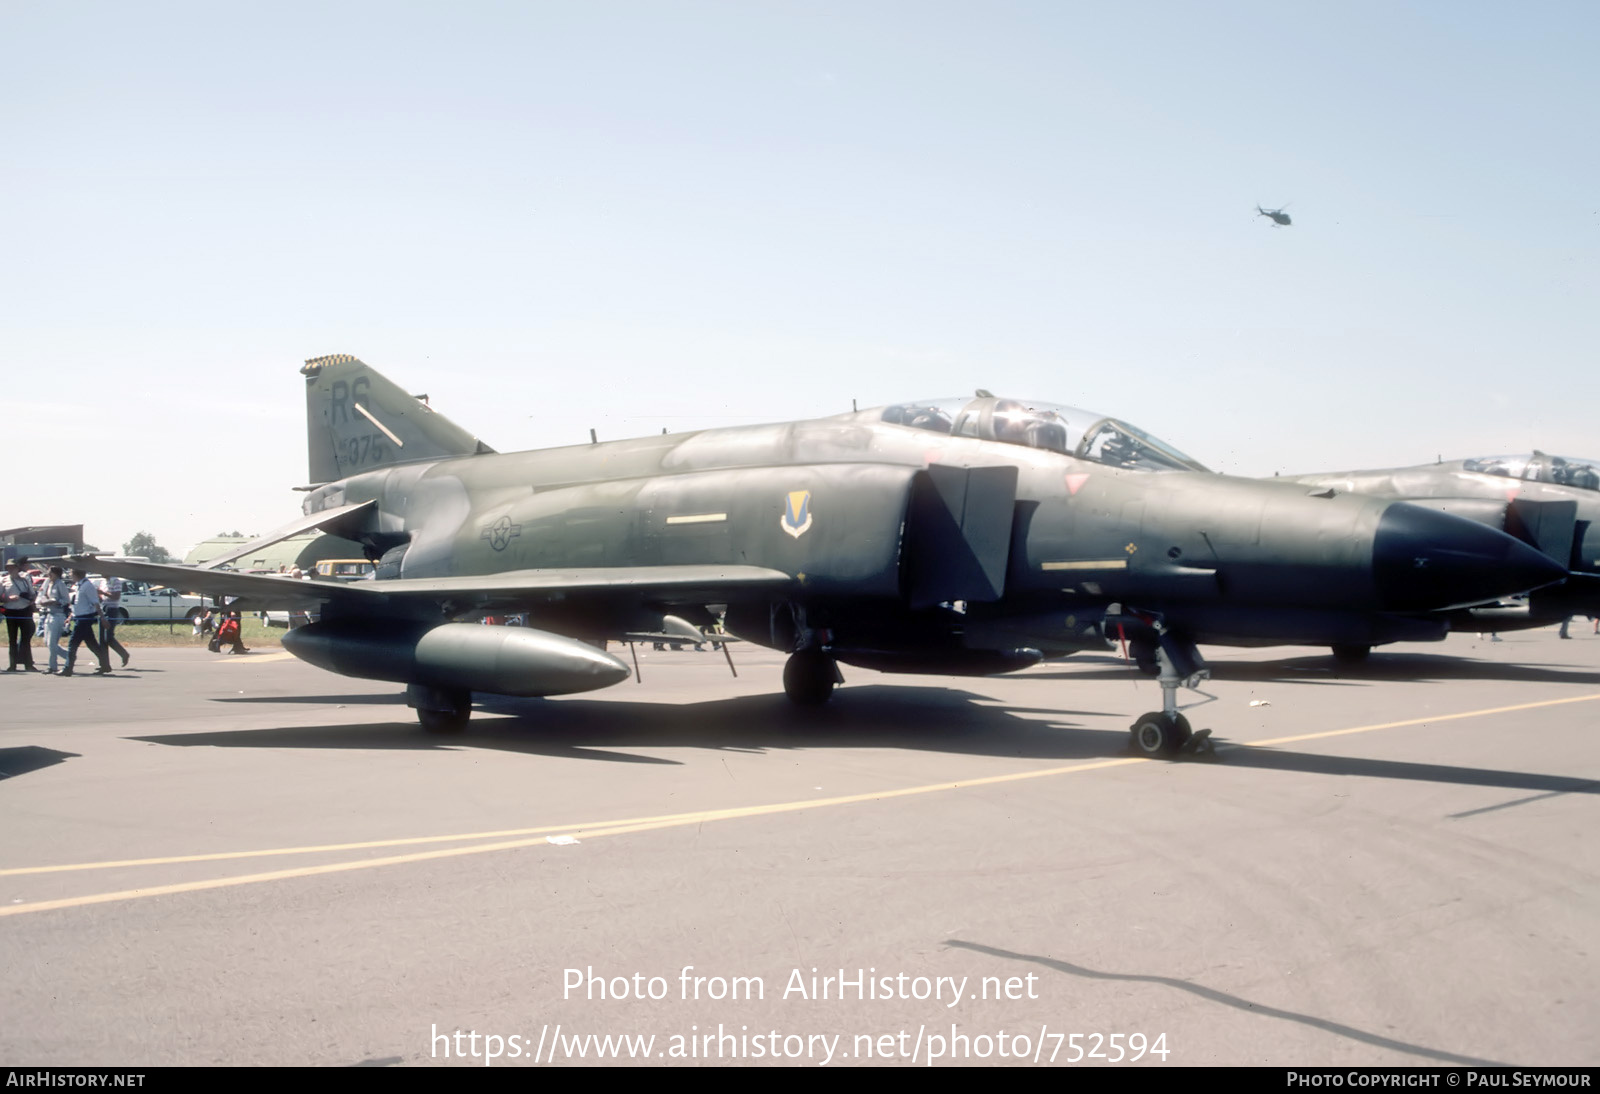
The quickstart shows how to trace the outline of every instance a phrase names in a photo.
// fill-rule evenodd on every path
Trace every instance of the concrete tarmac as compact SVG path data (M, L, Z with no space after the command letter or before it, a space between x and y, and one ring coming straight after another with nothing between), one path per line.
M458 738L424 735L397 686L333 677L276 652L225 658L192 649L142 649L111 678L0 677L0 1058L12 1065L314 1064L495 1065L590 1063L998 1064L1581 1065L1599 1064L1600 825L1600 640L1580 621L1567 642L1549 630L1385 648L1354 670L1316 649L1208 650L1216 700L1187 712L1221 744L1214 759L1148 762L1126 750L1133 717L1160 706L1159 689L1111 656L1082 656L987 680L890 676L852 669L827 708L802 715L781 697L781 656L736 646L737 679L717 653L639 651L643 682L547 701L479 697L471 728Z

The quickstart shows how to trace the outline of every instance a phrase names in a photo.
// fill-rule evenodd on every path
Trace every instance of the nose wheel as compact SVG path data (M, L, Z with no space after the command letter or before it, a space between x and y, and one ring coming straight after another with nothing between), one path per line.
M1154 632L1155 640L1145 642L1146 657L1154 662L1158 683L1162 691L1163 709L1140 716L1130 728L1132 751L1141 757L1170 759L1183 754L1198 755L1214 751L1210 729L1193 731L1188 720L1179 710L1176 693L1181 686L1200 692L1199 684L1210 677L1210 673L1193 642L1173 635L1157 617L1144 620Z
M1144 714L1131 726L1132 746L1137 754L1152 758L1170 758L1178 755L1194 736L1188 720L1180 713L1161 711Z

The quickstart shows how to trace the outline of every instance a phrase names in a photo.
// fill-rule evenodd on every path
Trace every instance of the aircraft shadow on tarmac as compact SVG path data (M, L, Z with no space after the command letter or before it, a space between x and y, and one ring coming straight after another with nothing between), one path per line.
M39 746L0 747L0 782L62 763L67 759L79 758L81 754L60 751Z
M868 685L841 692L827 707L798 711L781 695L748 696L691 704L601 701L568 698L552 701L478 694L475 705L480 713L460 735L429 735L411 721L369 725L301 726L137 737L132 739L170 745L421 750L479 748L550 756L672 765L678 761L616 750L626 746L685 747L756 752L805 748L901 748L952 753L1057 760L1085 760L1125 754L1128 737L1121 712L1050 710L1047 718L1023 717L986 697L955 689ZM357 697L256 697L257 703L344 702ZM1114 719L1115 730L1087 728L1081 718ZM404 702L403 694L364 697L364 702ZM485 719L482 713L511 716Z
M405 706L405 696L403 692L371 693L344 695L287 695L281 696L263 695L239 697L225 697L213 698L215 702L246 704L305 704L325 706L330 705L388 705Z
M1497 1065L1492 1061L1409 1043L1384 1035L1311 1015L1283 1009L1211 988L1187 979L1150 974L1107 972L1040 955L1026 954L960 940L945 940L945 946L998 958L1032 963L1074 979L1129 982L1164 986L1214 1004L1239 1010L1254 1016L1287 1021L1363 1044L1457 1065Z
M1353 686L1399 682L1429 682L1479 680L1600 686L1600 672L1570 666L1496 662L1439 654L1375 652L1369 660L1353 665L1341 665L1331 656L1301 656L1277 660L1245 661L1241 660L1211 661L1213 680ZM1133 671L1120 662L1097 658L1093 661L1061 661L1059 671L1028 673L1029 679L1114 680L1130 677Z
M1228 747L1221 760L1230 767L1270 771L1274 770L1347 777L1385 778L1533 791L1542 797L1571 793L1600 794L1600 782L1567 776L1340 756L1329 756L1279 750L1270 748Z
M510 715L502 718L476 717L460 735L430 735L411 722L280 727L132 737L138 741L175 746L422 751L484 749L557 758L668 765L682 761L628 751L629 746L653 749L692 748L755 753L816 748L891 748L1069 763L1130 757L1126 712L1051 710L1000 704L987 697L954 688L870 685L841 690L825 708L798 711L780 695L747 696L692 704L636 703L565 698L553 701L482 695L476 705L481 713ZM1233 745L1222 738L1216 762L1231 768L1495 787L1543 795L1600 793L1600 783L1561 775L1353 757ZM404 701L397 694L365 697L370 701ZM1080 719L1109 720L1112 728L1097 728ZM310 702L310 696L259 701Z

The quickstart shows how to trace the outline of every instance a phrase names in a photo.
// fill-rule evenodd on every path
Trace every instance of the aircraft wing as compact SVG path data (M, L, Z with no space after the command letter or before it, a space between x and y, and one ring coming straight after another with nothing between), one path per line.
M87 557L72 560L72 565L103 573L156 583L207 596L230 598L230 607L252 610L308 610L324 603L339 602L357 612L369 610L376 614L435 615L453 616L472 611L519 611L559 601L624 600L670 604L720 603L759 592L786 589L795 580L784 572L758 566L703 564L522 570L483 575L342 582L324 579L296 580L278 576L199 569L180 565L117 561Z
M90 555L71 558L66 563L75 568L172 587L182 592L240 602L238 606L252 610L310 610L343 594L349 584L326 579L299 580L283 575L265 575L206 569L185 565L119 561Z
M349 584L393 599L439 603L450 615L470 610L516 611L560 601L603 600L682 604L720 603L758 592L787 589L795 580L782 571L747 565L685 564L679 565L518 570L486 575L356 582Z

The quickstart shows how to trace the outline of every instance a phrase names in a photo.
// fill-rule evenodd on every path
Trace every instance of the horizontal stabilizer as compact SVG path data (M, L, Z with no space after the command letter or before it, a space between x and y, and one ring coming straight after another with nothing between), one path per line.
M210 571L299 534L315 529L330 530L329 525L345 527L356 515L376 507L376 500L361 502L322 510L295 520L224 554L208 560L199 567ZM333 530L335 534L343 534L338 530Z

